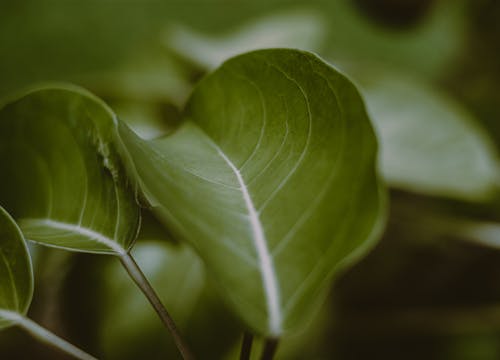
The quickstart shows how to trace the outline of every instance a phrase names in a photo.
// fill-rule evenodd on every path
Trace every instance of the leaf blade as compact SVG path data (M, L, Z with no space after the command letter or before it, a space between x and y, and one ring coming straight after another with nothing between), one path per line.
M0 189L0 202L11 211L30 240L70 250L117 254L126 252L135 240L140 220L138 207L135 201L133 189L124 175L124 165L121 159L119 140L116 133L117 120L112 112L99 100L88 93L76 87L57 86L32 90L23 96L10 102L0 110L0 153L2 173L9 174L2 178Z
M179 236L189 241L203 258L209 270L217 279L232 306L251 328L263 334L277 335L298 327L321 300L336 268L351 255L373 243L369 235L383 219L383 191L377 181L375 167L376 141L357 90L347 79L311 54L293 50L277 49L252 52L231 59L202 81L195 90L185 111L186 121L173 135L149 142L140 139L123 126L119 131L134 161L141 185L156 214ZM278 300L280 316L273 318L272 297L262 278L264 272L257 245L259 239L264 241L277 276ZM352 209L347 222L342 219L347 208ZM371 200L364 205L361 194ZM257 235L260 225L265 236Z

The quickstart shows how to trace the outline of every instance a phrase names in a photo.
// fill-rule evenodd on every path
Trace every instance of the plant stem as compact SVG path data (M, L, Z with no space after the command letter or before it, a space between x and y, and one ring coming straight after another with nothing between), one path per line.
M141 269L133 258L129 253L127 253L120 256L120 260L127 272L146 297L151 304L163 323L171 333L174 339L176 345L184 360L192 360L195 358L182 338L172 318L145 276Z
M252 349L253 339L253 335L245 330L243 337L242 345L241 347L240 360L250 360L251 351Z
M261 358L261 360L271 360L273 359L277 349L279 341L279 339L275 338L267 338L265 342L265 344L263 352Z
M42 327L33 321L17 313L4 311L1 310L2 316L11 320L17 325L29 333L38 340L60 350L61 351L81 360L97 360L96 358L80 349L46 329Z

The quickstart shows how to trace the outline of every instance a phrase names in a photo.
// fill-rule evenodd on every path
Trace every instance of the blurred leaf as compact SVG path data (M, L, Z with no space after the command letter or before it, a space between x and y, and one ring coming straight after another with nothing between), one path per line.
M15 4L4 1L0 2L0 51L4 56L0 57L0 93L7 93L34 82L73 79L76 75L112 68L124 60L153 32L158 28L161 17L158 11L153 11L153 7L142 4L120 1L103 1L69 2L62 0L53 0L49 2L37 0L18 0Z
M98 77L115 78L115 71L119 72L119 81L125 85L123 91L146 89L145 93L158 95L157 90L168 87L170 94L181 97L183 92L172 94L170 84L152 78L155 66L161 74L169 73L170 69L156 67L165 62L162 57L149 63L140 53L146 51L144 44L150 43L172 21L206 32L218 32L269 11L290 6L281 0L242 1L216 4L212 1L148 1L102 0L75 1L57 0L19 0L15 2L0 1L0 96L35 82L54 81L71 81L89 87L88 78L100 83ZM145 74L125 74L126 69L143 69ZM103 88L118 89L111 84L102 84ZM148 84L140 84L140 79L146 79Z
M137 49L137 52L113 68L81 75L75 80L99 95L106 98L116 98L128 100L147 102L168 102L178 105L183 105L192 88L190 80L197 69L177 59L165 49L158 48L160 42L158 39L158 44L154 44Z
M263 50L242 55L227 62L201 82L194 92L187 106L186 122L172 135L153 141L143 141L125 127L121 128L122 137L134 161L142 187L155 212L179 236L188 240L196 249L224 291L228 301L249 326L260 333L276 335L303 326L323 300L334 271L357 258L372 246L382 226L384 215L384 192L379 186L375 173L376 141L358 92L346 78L309 53L291 50Z
M134 192L124 174L124 167L120 157L121 147L116 130L117 121L113 113L99 100L86 92L72 88L35 90L9 103L0 110L0 171L3 175L0 181L0 203L6 207L17 220L26 238L47 245L79 251L101 253L122 253L129 249L135 238L139 224L139 210L134 197Z
M252 50L270 48L287 47L313 51L317 51L324 43L326 32L326 20L319 12L306 9L297 10L278 13L251 20L231 30L226 30L225 34L207 35L194 31L183 25L171 25L164 35L164 42L166 46L180 53L191 61L209 69L217 67L224 61L235 55Z
M469 240L481 245L497 249L500 249L500 223L483 221L475 221L462 219L462 221L457 221L457 220L448 227L448 232L462 239Z
M346 67L356 65L361 67L376 64L429 77L440 76L460 53L465 38L464 33L464 18L463 1L449 0L438 0L426 17L414 27L396 30L372 21L357 8L354 1L344 0L330 1L328 11L331 28L329 40L329 50L325 55L336 63Z
M491 140L466 110L456 103L429 87L410 78L390 75L378 75L363 82L363 93L366 97L367 105L381 140L381 165L384 176L391 185L416 192L433 195L454 197L466 200L487 200L498 185L498 161L494 146Z
M17 313L23 315L27 313L33 294L33 277L31 261L29 255L24 238L20 230L14 221L4 209L0 206L0 308L0 329L13 325L12 321L9 317L5 318L4 311Z
M236 339L239 334L237 325L225 311L221 302L215 295L208 283L202 263L192 250L184 246L148 241L138 243L132 252L155 288L159 289L159 295L175 319L181 331L197 354L203 354L203 359L218 359ZM142 296L126 277L118 263L110 263L104 273L106 285L101 334L102 344L104 351L103 357L107 359L136 359L140 357L154 359L176 358L179 354L174 345L165 342L161 324L151 309L143 306ZM216 337L209 334L216 329L217 333Z

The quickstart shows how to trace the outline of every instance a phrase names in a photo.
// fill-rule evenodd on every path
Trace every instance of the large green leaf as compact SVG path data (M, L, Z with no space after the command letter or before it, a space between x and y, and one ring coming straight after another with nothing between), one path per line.
M24 238L20 230L14 221L4 209L0 206L0 329L7 327L14 323L9 316L5 317L4 311L25 315L31 302L33 291L33 278L31 261L29 255Z
M176 132L166 137L151 141L142 140L125 126L120 126L120 132L134 162L141 186L154 211L177 235L186 239L195 247L237 313L257 332L275 336L301 326L322 301L332 277L338 269L363 253L372 245L383 219L384 197L377 181L375 166L376 140L358 92L349 80L312 54L293 50L278 49L252 52L230 60L201 82L190 99L185 114L186 120Z
M454 197L470 201L487 200L498 187L499 180L498 159L493 142L470 114L457 103L428 86L411 78L379 72L379 76L363 77L363 93L366 97L368 108L380 137L381 143L381 163L382 171L388 182L393 186L427 194Z
M117 132L117 120L113 114L100 100L81 90L60 88L34 91L5 105L0 112L0 202L17 220L27 239L58 247L79 251L102 253L123 253L130 248L138 230L140 215L133 190L124 174L124 168L120 155L122 151Z

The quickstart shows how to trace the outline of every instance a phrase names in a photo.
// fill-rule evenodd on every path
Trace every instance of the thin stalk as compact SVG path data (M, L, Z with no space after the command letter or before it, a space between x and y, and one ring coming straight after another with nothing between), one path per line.
M127 272L151 304L163 323L170 332L174 339L176 345L184 360L192 360L195 358L182 338L172 318L163 304L140 268L133 258L129 253L126 253L120 256L120 260Z
M8 316L14 323L29 333L35 338L57 349L72 356L77 359L84 360L96 360L98 359L80 349L49 331L28 318L16 313L9 313ZM3 310L1 314L5 315Z
M279 339L275 338L267 338L265 342L265 344L263 352L261 358L261 360L272 360L277 350L278 345L279 343Z
M252 349L253 339L253 335L245 330L243 337L240 355L240 360L250 360L251 351Z

